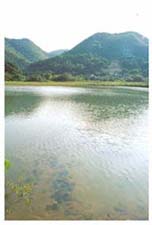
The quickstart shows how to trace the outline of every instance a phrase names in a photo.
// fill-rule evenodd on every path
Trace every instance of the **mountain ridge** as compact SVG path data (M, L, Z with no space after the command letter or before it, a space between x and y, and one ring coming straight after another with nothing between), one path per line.
M46 73L47 74L57 75L66 74L70 74L73 76L81 75L84 78L90 79L90 78L102 80L107 79L116 79L139 75L144 79L148 79L148 45L149 43L147 38L137 32L127 31L127 32L111 34L113 33L101 32L103 33L98 32L88 37L69 50L65 49L59 49L48 53L44 51L27 38L17 39L5 39L5 63L9 65L10 68L13 68L13 64L17 68L16 71L22 70L25 75L29 77L33 74L44 77Z
M41 60L48 58L48 56L46 52L36 45L30 40L26 38L19 39L15 39L5 38L5 61L6 61L13 64L21 69L24 69L28 64Z
M113 34L102 32L104 33L97 33L92 35L81 42L75 46L75 47L59 56L34 63L30 65L26 70L30 73L37 73L46 72L60 74L69 73L73 75L80 75L89 76L92 74L99 77L106 76L106 74L111 75L117 74L117 73L121 76L125 76L133 71L135 71L144 77L148 77L148 39L142 35L136 32L129 32L117 33ZM109 73L109 67L117 64L118 68L112 72Z

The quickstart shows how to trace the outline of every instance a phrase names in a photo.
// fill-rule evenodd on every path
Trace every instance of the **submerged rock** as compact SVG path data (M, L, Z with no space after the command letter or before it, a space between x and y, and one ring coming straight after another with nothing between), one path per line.
M73 184L72 184L66 180L62 179L58 179L54 181L53 186L55 189L62 191L64 190L65 191L71 192L73 189Z
M70 201L71 200L70 193L69 192L61 191L56 191L52 197L55 199L53 200L55 200L59 203L64 203L62 202Z

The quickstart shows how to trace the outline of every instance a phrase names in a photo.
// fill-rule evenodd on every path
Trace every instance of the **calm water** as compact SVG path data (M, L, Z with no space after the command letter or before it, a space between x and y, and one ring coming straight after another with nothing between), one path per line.
M6 87L6 118L5 122L6 138L6 158L11 160L11 166L6 175L6 183L9 182L17 183L20 178L22 184L32 184L33 189L30 195L30 204L26 204L23 198L11 193L6 186L6 208L9 209L6 213L6 219L12 219L53 220L59 219L64 220L121 220L130 219L143 220L148 218L148 136L147 132L148 128L148 94L147 90L138 88L107 88L97 89L57 87Z

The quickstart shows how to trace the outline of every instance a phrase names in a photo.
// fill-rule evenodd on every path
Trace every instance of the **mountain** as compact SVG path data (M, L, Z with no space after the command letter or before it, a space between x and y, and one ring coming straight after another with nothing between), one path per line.
M21 70L13 64L8 62L5 62L5 80L8 81L13 80L11 81L16 80L24 80L25 78Z
M13 64L21 69L23 69L29 65L31 63L33 63L37 61L46 59L49 57L47 53L41 49L31 41L28 39L10 39L6 38L5 41L5 62L9 62L9 63Z
M21 73L21 71L14 65L10 63L5 62L5 72L13 74L17 73Z
M60 49L58 50L52 51L48 53L49 58L50 58L61 55L62 54L68 51L68 49Z
M117 77L122 77L127 76L131 74L138 74L144 77L148 77L148 39L140 34L135 32L126 32L122 33L115 34L105 33L97 33L93 35L86 39L69 51L62 54L62 55L51 58L34 63L30 64L27 68L28 73L43 73L48 72L56 74L60 74L69 73L73 75L83 75L89 77L93 76L98 77L110 76Z

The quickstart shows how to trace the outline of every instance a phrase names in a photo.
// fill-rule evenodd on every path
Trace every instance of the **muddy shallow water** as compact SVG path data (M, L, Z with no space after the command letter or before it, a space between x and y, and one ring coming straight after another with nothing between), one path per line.
M25 220L125 220L144 220L148 218L148 124L148 93L146 89L130 88L108 88L96 89L61 87L6 87L5 129L6 133L5 146L5 157L11 161L11 167L6 174L6 219ZM23 197L17 195L8 190L7 182L17 183L20 178L22 179L22 184L28 184L32 185L32 193L30 193L30 204L26 204Z

